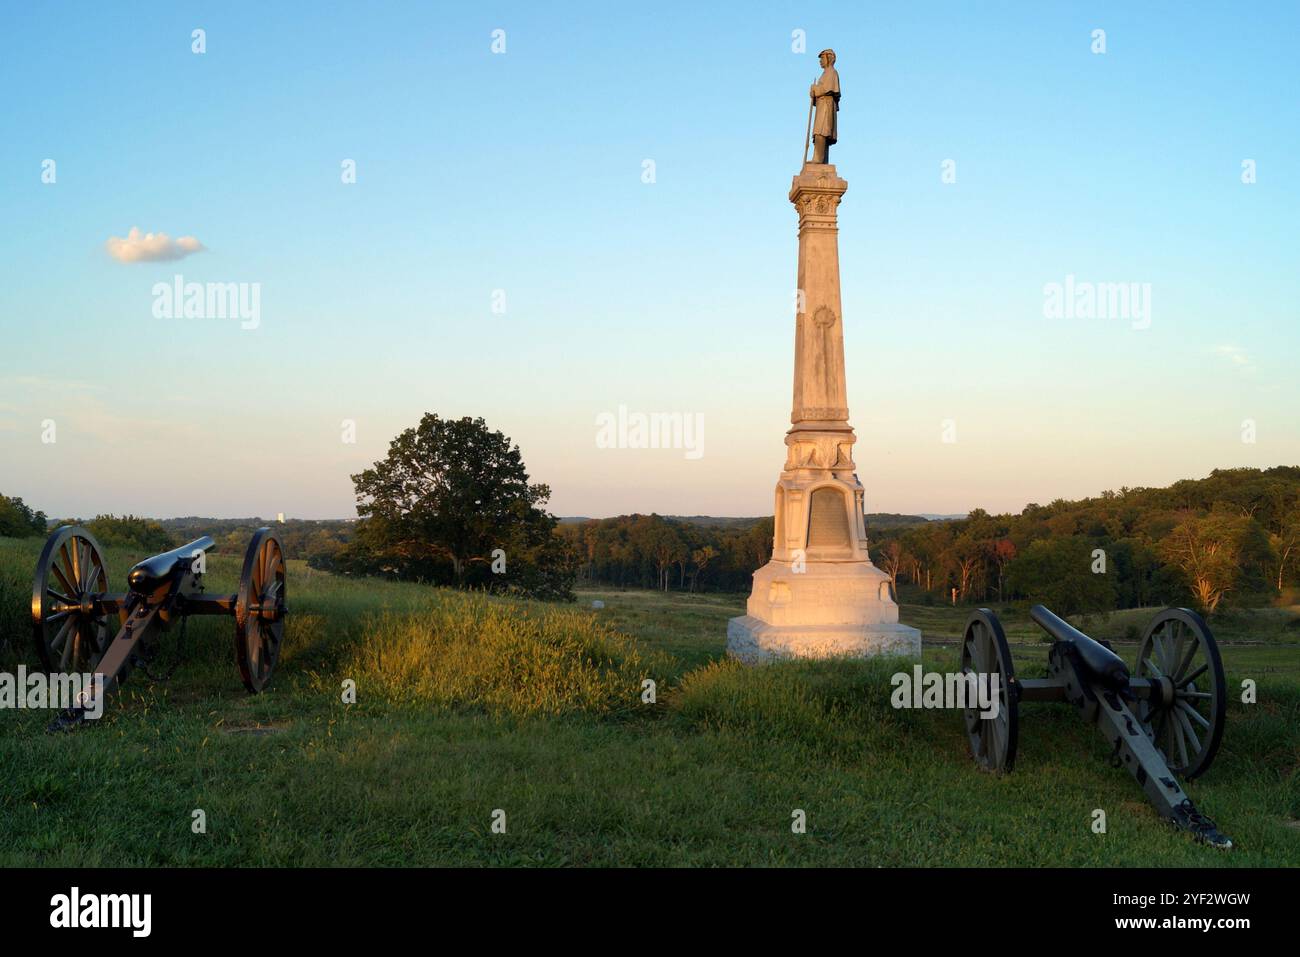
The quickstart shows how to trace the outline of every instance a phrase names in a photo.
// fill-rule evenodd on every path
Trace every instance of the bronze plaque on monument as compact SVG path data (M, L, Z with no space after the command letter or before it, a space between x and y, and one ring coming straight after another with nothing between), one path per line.
M820 488L812 493L810 505L808 548L829 547L849 547L850 543L848 523L848 514L843 493L831 488Z

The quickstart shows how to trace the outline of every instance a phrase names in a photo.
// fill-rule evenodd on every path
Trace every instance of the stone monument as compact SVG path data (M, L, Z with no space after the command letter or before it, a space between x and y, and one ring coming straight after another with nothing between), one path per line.
M796 322L792 425L785 437L787 458L775 490L775 524L772 560L755 572L746 615L728 621L728 654L749 663L788 658L864 657L881 654L921 655L920 631L901 624L889 577L869 559L864 520L864 489L857 476L852 450L856 439L848 418L839 276L837 208L848 186L828 161L830 145L836 142L839 82L833 50L820 54L824 74L811 88L809 132L817 134L813 161L805 161L788 194L799 215L798 296Z

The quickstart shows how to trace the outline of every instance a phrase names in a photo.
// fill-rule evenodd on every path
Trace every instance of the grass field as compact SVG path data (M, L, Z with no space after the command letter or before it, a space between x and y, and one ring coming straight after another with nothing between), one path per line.
M1258 704L1231 701L1224 744L1214 768L1187 790L1239 845L1227 854L1198 845L1160 822L1128 775L1108 766L1105 742L1064 706L1023 705L1018 768L1005 778L979 772L970 759L958 713L895 711L887 702L896 662L828 662L745 669L723 660L726 619L742 610L743 598L584 591L576 608L507 601L400 584L334 578L291 562L287 640L274 683L261 697L245 695L232 656L232 622L196 618L188 629L184 662L170 683L135 675L102 721L67 735L44 735L48 712L0 711L0 864L121 865L1123 865L1300 866L1300 611L1269 610L1217 621L1231 690L1247 677L1259 682ZM41 542L0 539L0 671L33 662L26 623L31 571ZM926 668L954 668L963 609L904 606L903 620L924 629ZM1024 615L1001 611L1021 675L1037 674L1048 648ZM234 591L239 556L214 556L209 563L209 591ZM1146 613L1092 619L1085 630L1118 638ZM108 552L114 587L138 555ZM1090 831L1094 808L1107 810L1108 833ZM657 703L640 701L645 677L657 681ZM807 815L807 834L790 831L795 808ZM356 681L358 702L342 703L342 682ZM191 832L195 809L206 813L207 832ZM496 809L505 811L506 833L491 831ZM173 632L157 665L176 651Z

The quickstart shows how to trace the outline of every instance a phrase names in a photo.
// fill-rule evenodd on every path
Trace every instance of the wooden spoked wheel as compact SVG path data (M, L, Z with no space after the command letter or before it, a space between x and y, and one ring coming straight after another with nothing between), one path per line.
M31 603L33 631L37 651L43 667L50 673L92 673L121 623L121 612L107 612L97 598L108 590L108 574L102 550L90 531L77 526L62 526L49 536L37 564Z
M1157 614L1146 630L1138 654L1137 677L1153 680L1151 695L1139 703L1138 717L1172 771L1187 779L1194 778L1208 769L1216 754L1222 738L1226 708L1226 685L1220 654L1208 625L1196 612L1181 608L1169 608Z
M984 717L977 705L964 709L965 725L974 758L984 769L1008 773L1014 766L1018 735L1018 697L1016 693L1014 668L1004 632L996 616L989 609L978 609L968 620L962 645L961 668L964 675L973 673L981 677L981 682L997 678L997 713L995 717Z
M269 528L262 528L255 533L246 552L236 603L236 657L244 684L251 693L260 693L269 682L280 652L284 629L286 568L282 543Z

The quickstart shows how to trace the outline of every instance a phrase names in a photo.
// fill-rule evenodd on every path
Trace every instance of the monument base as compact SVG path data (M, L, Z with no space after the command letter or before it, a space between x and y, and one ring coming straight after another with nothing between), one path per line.
M880 623L869 625L771 625L747 614L728 621L727 655L746 664L759 664L782 660L834 658L838 657L863 658L884 655L897 655L919 659L921 652L921 633L917 629L896 623Z
M728 655L749 664L781 658L865 657L884 654L909 656L919 659L921 652L921 631L898 623L898 606L891 596L889 577L868 561L840 562L810 562L800 565L774 559L756 572L746 615L728 620Z

